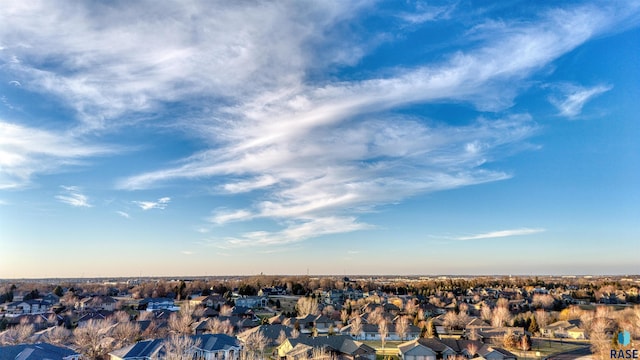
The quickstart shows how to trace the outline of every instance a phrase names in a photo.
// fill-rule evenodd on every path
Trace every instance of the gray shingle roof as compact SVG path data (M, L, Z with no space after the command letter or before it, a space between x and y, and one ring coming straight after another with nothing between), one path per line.
M43 359L54 360L61 360L69 356L77 355L79 354L70 349L45 343L40 343L36 344L27 344L4 346L0 347L0 360L39 360Z

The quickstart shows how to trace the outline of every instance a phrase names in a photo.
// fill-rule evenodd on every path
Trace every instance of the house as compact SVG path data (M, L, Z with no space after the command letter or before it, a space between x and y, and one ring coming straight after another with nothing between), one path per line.
M3 308L6 313L10 315L31 314L37 314L44 313L48 312L51 306L49 303L43 301L38 299L39 300L32 300L16 301L3 304Z
M585 339L585 331L579 327L581 322L578 320L570 320L568 321L558 321L548 325L540 328L540 332L542 336L546 337L567 338L581 339ZM571 334L569 334L568 330L571 330Z
M166 310L177 311L181 308L175 305L174 299L170 298L145 298L139 302L139 308L144 309L147 311L162 310Z
M268 298L263 296L246 296L244 297L240 297L235 300L235 305L240 307L253 308L263 308L267 306L268 302Z
M255 333L259 332L268 340L267 346L275 346L280 345L278 341L280 340L281 333L283 333L287 338L291 337L294 330L292 327L287 326L279 324L267 325L262 325L249 329L238 335L238 337L241 341L245 342L248 337Z
M123 360L127 359L136 360L151 360L152 358L159 357L163 346L163 339L153 339L151 340L146 340L140 341L135 344L110 352L109 357L110 360Z
M399 353L399 358L405 360L420 360L453 359L459 356L476 359L481 358L495 360L516 360L516 356L504 349L490 346L479 341L450 339L424 338L421 338L398 345Z
M301 336L294 339L288 339L276 349L278 357L282 359L287 359L296 360L302 358L308 358L312 349L322 349L331 353L342 359L360 359L375 360L376 356L375 349L361 342L355 340L348 336L342 335L335 336L311 337L305 337Z
M387 327L388 333L386 339L388 341L400 341L419 337L421 329L416 326L409 324L403 337L401 337L398 333L396 324L388 324ZM362 333L354 338L359 340L380 340L379 327L377 324L370 324L362 323ZM340 329L340 333L344 335L350 335L352 328L352 324L345 326Z
M57 346L46 343L38 343L34 344L25 344L5 346L0 346L0 360L40 360L44 359L51 360L78 360L82 357L80 354L66 347Z
M233 360L238 360L242 347L238 340L234 337L222 334L206 334L190 336L196 345L191 349L192 357L199 360L212 360L216 359ZM151 340L144 340L124 348L112 351L109 355L111 360L139 360L164 359L165 353L165 339L155 339Z
M236 337L223 334L206 334L202 335L190 336L196 343L194 350L194 358L201 360L212 360L216 359L235 360L239 359L240 353L242 349L242 345Z
M215 294L217 295L213 295L199 296L194 298L189 301L190 306L202 306L212 308L219 308L226 303L225 299L219 295Z
M75 304L76 308L81 311L96 310L115 311L117 301L109 296L94 296L92 297L87 297L80 300Z

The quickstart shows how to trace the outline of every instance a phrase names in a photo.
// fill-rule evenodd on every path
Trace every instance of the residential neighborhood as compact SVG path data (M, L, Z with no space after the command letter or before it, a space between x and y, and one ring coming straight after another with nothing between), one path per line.
M0 358L41 359L172 359L173 354L200 359L384 359L431 360L460 358L484 360L546 359L565 352L588 352L574 357L600 359L616 343L618 334L628 330L633 347L640 331L639 278L595 279L591 278L429 277L282 277L262 275L229 279L151 279L108 281L98 279L81 282L3 282L0 294L0 354Z

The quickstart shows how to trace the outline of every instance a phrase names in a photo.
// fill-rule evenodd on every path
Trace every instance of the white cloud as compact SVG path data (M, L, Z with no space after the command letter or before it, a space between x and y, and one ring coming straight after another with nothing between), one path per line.
M224 239L225 248L256 246L285 245L302 241L308 239L325 235L349 232L371 228L373 226L357 222L355 218L351 217L319 217L314 219L306 221L297 221L293 222L283 230L271 232L267 231L255 231L245 233L238 237Z
M0 121L0 189L17 188L27 186L34 174L62 172L69 167L83 165L83 159L114 153L118 151L117 147L91 144L71 134L48 131Z
M133 201L134 204L138 205L141 209L147 211L145 210L157 209L162 210L166 209L172 198L168 197L163 197L155 201Z
M468 101L483 110L502 110L510 106L524 79L612 24L610 14L588 7L550 12L538 22L505 24L491 27L487 38L477 37L482 45L465 53L457 53L441 63L399 70L387 77L316 85L301 83L294 86L263 87L260 93L221 109L215 120L202 120L197 126L200 134L208 134L216 146L187 158L181 166L136 175L121 181L119 185L127 189L143 189L168 180L237 176L241 179L224 185L220 188L232 194L259 189L265 195L250 208L233 210L212 219L217 222L270 218L280 221L284 228L281 232L251 232L227 241L233 244L268 244L287 243L314 236L310 234L292 235L304 224L314 224L330 217L351 219L353 227L363 226L350 216L359 209L398 201L417 194L506 179L512 175L504 172L486 169L484 165L517 149L536 131L536 126L526 114L495 119L481 119L469 125L453 126L389 114L395 109L417 103Z
M214 213L208 220L212 223L220 225L220 224L224 224L230 222L237 221L241 221L251 219L254 215L250 212L245 210L241 210L231 211L224 209L217 209Z
M587 102L595 97L612 89L613 87L609 85L599 85L589 88L579 86L571 84L563 84L558 86L560 92L562 93L560 97L551 97L550 101L559 111L559 115L571 118L581 115L582 109Z
M181 165L135 175L118 182L122 189L142 189L175 179L200 180L217 177L228 181L215 189L230 194L260 191L259 200L246 208L213 212L212 223L268 218L276 220L282 229L270 232L258 231L227 239L229 243L244 244L248 241L265 244L288 243L328 233L351 231L369 227L357 221L355 213L422 193L508 179L509 172L487 169L484 165L520 148L536 132L536 125L526 114L482 119L466 125L447 125L451 119L425 119L400 116L395 112L413 104L467 102L482 110L498 111L509 108L528 77L597 34L607 31L629 13L626 9L583 7L548 12L535 21L506 23L474 30L474 48L444 56L443 61L409 68L385 69L385 75L346 81L311 81L313 71L354 64L363 56L368 45L350 31L350 19L368 6L356 2L266 3L229 2L215 5L166 1L161 4L144 2L111 5L91 4L100 8L90 10L83 4L9 3L0 14L0 34L4 49L0 57L25 90L53 94L75 110L85 130L109 129L130 124L132 114L154 114L166 104L187 101L196 114L182 114L171 126L186 130L210 146L182 160ZM404 22L418 23L447 17L448 9L424 8L419 16L406 18ZM142 210L164 209L169 201L135 201Z
M63 203L76 207L92 207L88 200L87 196L81 193L81 188L74 186L61 186L62 190L60 195L55 196L56 199Z
M188 255L192 255L195 253L192 251L184 250L180 252L184 255L190 256Z
M120 211L116 211L117 214L125 218L129 219L131 218L130 214L126 213L128 212Z
M540 233L545 231L545 229L537 228L521 228L519 229L515 229L496 231L485 233L467 236L462 236L455 239L458 240L464 240L462 241L470 240L474 240L489 239L507 237L528 235Z

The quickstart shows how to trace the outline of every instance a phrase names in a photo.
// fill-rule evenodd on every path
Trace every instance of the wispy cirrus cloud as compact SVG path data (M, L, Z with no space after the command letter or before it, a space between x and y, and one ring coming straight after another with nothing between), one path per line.
M35 174L41 174L61 172L73 167L86 165L87 159L116 153L123 150L119 147L113 146L93 144L71 134L44 130L6 122L0 121L0 189L20 188L28 185Z
M129 213L122 211L116 211L117 214L127 219L130 219L131 217Z
M208 220L215 224L269 218L278 224L280 231L251 231L224 240L233 245L291 243L326 234L370 228L356 219L359 212L423 193L509 179L510 171L488 167L491 163L525 147L538 128L528 114L491 115L467 121L401 115L405 109L417 104L470 104L481 111L502 111L509 108L532 75L593 37L606 32L625 18L637 16L637 6L582 6L550 9L530 21L506 21L474 29L473 47L455 50L430 62L342 80L327 78L314 80L314 71L350 66L366 55L367 45L349 26L351 19L370 5L352 2L288 4L238 3L179 6L177 2L165 2L148 13L149 3L135 2L126 7L101 5L99 11L80 5L14 2L0 15L0 37L7 41L1 56L25 90L55 95L75 110L85 132L129 126L132 114L151 114L182 101L194 111L161 124L177 128L203 141L205 147L173 165L121 179L116 186L124 190L144 189L174 180L213 181L216 190L231 195L257 192L254 202L244 208L216 210ZM448 17L448 9L426 8L403 21L415 24ZM137 201L142 210L167 207L160 201ZM339 29L340 37L324 36Z
M80 188L76 186L61 186L62 192L58 195L54 197L61 202L74 207L92 207L87 196L82 193Z
M258 94L221 109L215 120L203 120L193 126L201 134L209 134L215 147L195 153L179 166L136 175L122 180L118 185L125 189L142 189L175 179L236 178L219 188L230 193L260 191L262 200L254 202L250 208L230 210L212 218L214 223L262 218L276 219L284 229L274 232L255 231L225 240L231 244L275 244L299 241L319 235L299 231L329 219L338 220L343 231L370 226L358 222L354 216L362 209L395 202L418 194L507 179L512 176L507 172L489 169L486 165L510 153L528 147L526 140L536 133L537 126L526 113L489 119L483 118L466 125L452 125L432 119L413 118L394 114L395 110L418 103L468 102L483 110L499 111L511 106L521 84L529 76L599 33L608 30L620 13L603 11L589 6L547 12L535 22L502 23L483 30L491 34L483 37L479 26L474 35L481 45L465 52L456 52L443 62L392 72L391 76L323 84L298 83L294 86L265 88Z
M454 239L458 240L465 241L471 240L475 240L490 239L508 237L530 235L544 232L547 230L540 228L521 228L517 229L513 229L496 231L466 236L461 236Z
M157 209L162 210L166 209L172 199L169 197L163 197L161 198L160 198L156 201L133 201L133 203L140 207L143 210L148 211L146 210Z
M561 94L550 98L550 102L558 109L559 115L564 116L569 118L573 118L580 115L585 104L592 99L612 89L612 85L599 85L591 87L584 87L572 84L563 84L555 86Z
M373 228L373 226L357 222L354 217L333 217L317 217L310 220L294 222L281 231L256 231L244 233L237 237L233 237L225 238L225 244L222 248L232 248L254 246L261 246L284 245L302 241L314 237L332 234L343 233ZM217 245L217 240L212 242Z

